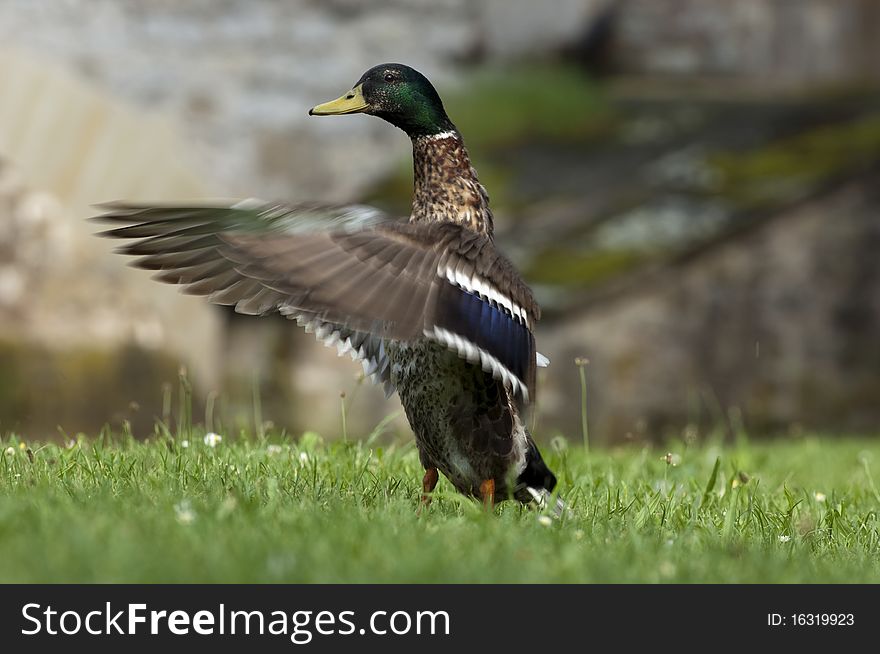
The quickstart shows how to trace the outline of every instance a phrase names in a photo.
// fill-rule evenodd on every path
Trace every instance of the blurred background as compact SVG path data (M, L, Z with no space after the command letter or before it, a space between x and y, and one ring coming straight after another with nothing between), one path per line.
M156 418L174 419L181 366L185 367L199 421L205 408L215 429L266 425L340 435L343 409L349 438L364 436L387 416L398 413L389 428L406 432L398 404L360 378L360 369L280 317L249 319L185 296L128 267L85 219L99 201L247 197L299 201L365 201L407 215L411 191L410 145L402 133L371 117L308 119L308 107L342 94L373 64L397 60L419 69L435 83L469 147L496 212L497 240L533 285L546 312L537 332L538 346L553 362L541 376L536 417L538 437L580 436L581 389L576 357L586 357L590 436L599 443L697 437L712 430L770 435L806 431L878 433L880 415L880 3L873 0L358 0L223 1L5 0L0 6L0 431L42 438L130 423L136 435L148 435Z

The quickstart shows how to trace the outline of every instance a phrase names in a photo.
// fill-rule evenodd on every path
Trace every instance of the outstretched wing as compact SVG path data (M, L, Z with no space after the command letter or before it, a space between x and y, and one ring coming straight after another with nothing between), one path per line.
M277 311L323 330L329 338L381 344L385 339L406 340L426 338L439 342L503 380L527 400L534 387L536 356L532 328L540 309L512 265L495 248L491 238L450 223L418 224L394 222L376 210L360 206L276 205L248 201L227 207L166 207L112 204L96 220L119 224L101 235L134 240L118 251L137 256L135 266L157 271L157 280L183 285L188 293L204 295L214 303L233 305L239 312L255 314Z

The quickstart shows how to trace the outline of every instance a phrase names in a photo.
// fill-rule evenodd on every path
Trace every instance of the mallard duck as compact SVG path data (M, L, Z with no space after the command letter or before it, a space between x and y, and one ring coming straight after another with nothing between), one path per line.
M362 361L366 372L389 392L398 392L413 432L425 472L420 510L429 503L441 471L457 490L489 504L512 497L526 504L548 505L556 482L522 420L522 411L534 397L537 366L547 361L536 352L533 328L541 313L532 293L509 260L496 249L489 198L471 163L462 138L447 114L438 93L425 76L406 65L387 63L370 68L343 97L311 108L310 116L325 116L362 113L376 116L403 130L412 140L414 167L413 211L408 221L398 221L371 207L273 204L250 199L227 206L159 206L123 203L104 205L105 213L95 219L115 224L101 235L132 240L117 251L136 256L135 266L157 272L155 278L244 313L260 315L276 311L295 320L325 343Z

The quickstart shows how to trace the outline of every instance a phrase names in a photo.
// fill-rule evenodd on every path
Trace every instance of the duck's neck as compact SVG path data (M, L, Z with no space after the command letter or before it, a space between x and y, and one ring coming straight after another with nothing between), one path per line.
M491 236L493 232L493 218L486 189L480 184L461 137L456 129L435 134L413 137L414 189L411 222L435 222L440 221L453 222L464 225L475 231Z

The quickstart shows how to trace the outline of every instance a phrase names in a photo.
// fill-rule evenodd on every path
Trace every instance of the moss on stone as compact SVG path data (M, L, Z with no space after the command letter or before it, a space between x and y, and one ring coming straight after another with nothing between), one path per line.
M850 122L819 127L751 151L740 153L729 152L716 154L710 157L708 162L719 175L718 192L744 207L762 206L785 200L798 193L841 175L855 171L880 160L880 114L872 114Z
M461 87L449 94L446 104L449 114L466 138L471 149L477 151L508 146L528 140L547 141L581 141L605 132L613 120L613 112L599 85L577 69L568 66L547 65L518 68L514 71L504 70L488 70L468 77Z
M640 252L623 250L609 251L583 251L555 247L543 250L534 257L526 268L525 275L532 283L541 284L571 286L589 286L611 278L634 268L646 260L647 255Z

